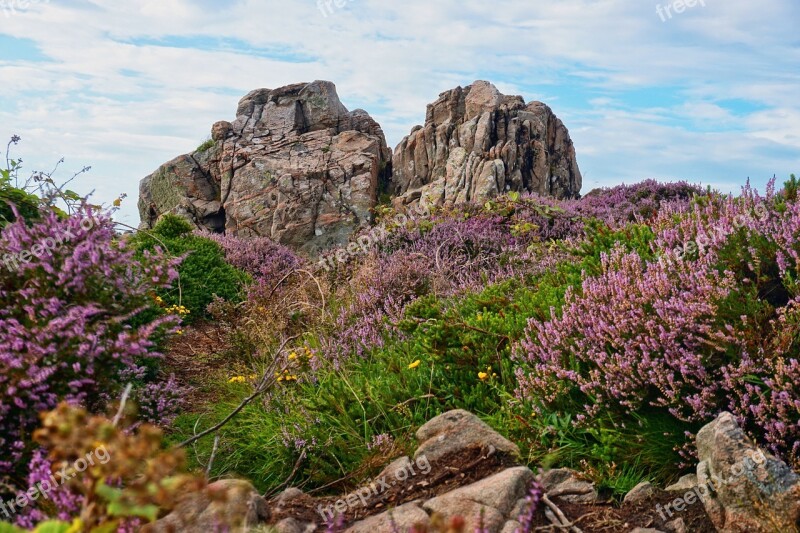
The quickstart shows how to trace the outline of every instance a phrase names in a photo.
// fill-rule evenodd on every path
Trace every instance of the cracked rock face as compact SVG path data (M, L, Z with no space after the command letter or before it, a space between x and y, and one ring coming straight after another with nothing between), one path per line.
M544 103L534 101L526 104L522 97L502 95L490 82L478 81L464 88L459 87L441 94L437 100L428 106L425 125L416 127L396 148L393 158L392 192L400 196L395 203L405 205L420 201L429 205L449 205L470 201L481 202L508 191L531 192L562 198L576 197L581 189L582 178L577 164L574 147L566 127Z
M339 100L334 84L322 81L251 91L239 103L234 122L218 122L213 126L210 147L174 159L143 180L140 185L139 209L143 228L152 227L164 213L174 213L185 217L200 228L242 236L263 236L313 255L324 249L346 243L352 232L370 222L370 209L375 206L381 181L387 179L391 166L391 154L380 126L363 110L348 111Z

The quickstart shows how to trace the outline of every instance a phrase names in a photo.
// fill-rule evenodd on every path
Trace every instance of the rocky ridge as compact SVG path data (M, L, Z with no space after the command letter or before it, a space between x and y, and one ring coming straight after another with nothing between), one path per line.
M451 531L475 532L479 527L490 533L517 533L528 515L534 530L579 532L602 531L626 533L780 532L798 531L800 477L779 460L759 450L749 441L730 414L725 413L698 433L697 442L700 461L696 475L687 476L663 491L644 481L631 490L620 507L602 496L594 485L579 473L562 467L539 474L519 464L518 448L471 413L459 409L437 416L415 433L420 444L412 457L400 457L387 466L377 477L338 497L313 497L293 487L268 500L260 496L246 481L220 480L209 486L212 497L188 495L174 512L147 528L148 533L182 530L210 530L225 519L238 516L236 531L272 531L280 533L304 533L331 531L370 533L421 531L434 526L449 525ZM530 513L531 496L539 500L535 512Z
M392 191L399 196L397 203L406 204L417 201L432 205L452 204L472 201L481 202L508 191L529 192L561 198L577 198L583 181L576 160L575 150L567 129L546 104L537 101L526 103L521 96L507 96L500 93L494 85L485 81L476 81L472 85L447 91L428 107L424 126L417 126L396 148L393 158Z
M138 205L142 229L152 228L162 215L172 213L185 217L200 229L243 236L263 236L313 256L326 249L344 245L355 231L369 224L382 191L388 191L399 209L421 201L433 205L485 200L508 191L532 192L561 198L578 196L582 184L569 131L542 102L525 103L521 96L503 96L491 83L482 81L443 93L428 109L425 125L414 128L391 155L381 128L364 110L348 111L341 102L332 82L318 81L253 91L240 100L234 122L220 121L212 126L211 139L194 152L173 159L142 180Z

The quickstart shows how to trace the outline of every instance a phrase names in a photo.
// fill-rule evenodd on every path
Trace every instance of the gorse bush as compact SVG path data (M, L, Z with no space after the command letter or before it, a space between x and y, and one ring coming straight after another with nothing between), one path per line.
M131 238L132 245L140 256L158 250L181 259L176 280L170 288L158 291L159 301L166 309L177 308L181 310L185 321L189 322L208 316L207 307L216 297L235 302L240 299L243 287L249 278L245 273L226 262L225 255L221 246L209 238L193 233L194 229L186 220L174 215L165 215L151 231L141 231Z
M175 261L158 253L144 252L137 261L132 249L116 236L113 223L107 214L86 208L77 214L61 217L52 212L43 212L40 220L29 222L20 218L0 230L0 354L0 446L6 452L0 462L1 479L11 484L24 473L24 465L31 452L31 433L38 423L38 412L54 408L62 399L95 407L116 394L121 384L143 378L144 361L158 357L153 348L177 322L169 316L136 321L140 314L151 306L153 291L169 286L176 280Z

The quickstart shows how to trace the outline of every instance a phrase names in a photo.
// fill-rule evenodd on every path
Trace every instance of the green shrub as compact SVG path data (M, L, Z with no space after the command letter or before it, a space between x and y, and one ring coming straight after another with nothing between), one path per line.
M209 138L198 146L196 150L196 152L204 153L205 152L212 148L216 144L214 140Z
M26 220L34 220L39 218L41 202L38 197L24 190L11 185L12 177L16 175L20 167L20 163L14 160L9 160L9 168L0 169L0 228L16 219L16 218L10 205L14 205L18 213Z
M557 265L550 271L529 279L514 279L457 297L422 296L407 307L397 329L401 335L387 337L383 345L337 368L329 361L315 360L316 371L295 382L281 384L266 403L253 402L222 430L221 448L214 465L215 475L235 473L253 480L261 490L269 490L286 480L305 446L306 455L293 480L316 488L353 474L368 475L377 452L367 447L377 435L388 434L408 448L394 452L413 452L413 432L431 418L449 409L462 408L478 414L499 431L519 444L530 464L550 463L592 470L598 485L619 496L648 475L661 480L673 480L678 457L672 450L672 441L663 435L676 429L648 419L623 421L629 429L622 429L610 421L599 428L574 428L568 413L554 412L535 417L531 408L516 399L515 363L511 358L511 346L523 336L529 318L545 319L562 307L567 287L580 287L582 272L599 270L600 256L619 243L644 255L649 254L653 232L645 225L631 225L614 232L600 222L588 224L586 240L565 250L574 258ZM225 417L251 389L248 383L227 383L227 378L239 373L230 368L226 379L220 383L223 399L202 413L200 430ZM191 435L199 414L188 414L179 419L178 438ZM214 438L207 438L197 444L202 461L209 456ZM306 344L312 351L318 342L312 334L306 335Z
M222 248L212 240L193 233L193 226L183 218L173 215L165 215L158 223L153 230L140 232L131 240L139 254L161 247L173 256L183 258L178 268L179 278L175 285L169 290L159 294L160 302L164 307L183 306L189 311L184 320L190 321L207 316L206 307L213 301L215 296L230 301L239 301L242 286L250 280L247 274L227 263Z

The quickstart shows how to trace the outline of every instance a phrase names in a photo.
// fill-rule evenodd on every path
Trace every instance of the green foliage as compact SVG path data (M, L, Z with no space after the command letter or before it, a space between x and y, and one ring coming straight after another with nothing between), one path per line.
M795 201L797 198L798 189L800 186L800 181L794 174L790 174L790 179L784 183L783 196L788 201Z
M132 238L132 243L139 254L161 248L174 257L183 258L178 268L179 278L171 289L158 295L165 307L183 306L189 310L186 320L190 321L207 316L206 307L217 297L231 301L239 301L242 287L250 279L247 274L227 263L222 248L214 241L193 233L191 224L182 218L174 215L165 215L152 231L139 233Z
M580 281L580 269L588 267L611 241L600 237L583 262L568 262L529 283L511 280L459 298L441 299L427 295L409 306L399 326L404 337L390 339L384 347L339 369L325 365L315 373L315 381L288 383L271 396L269 407L259 403L248 406L222 432L223 454L218 454L213 471L218 475L234 473L250 478L264 491L276 487L291 473L304 445L308 452L294 480L319 487L347 476L367 475L376 453L366 447L376 435L389 434L412 450L413 432L431 418L447 410L461 407L481 415L494 427L519 443L532 466L556 458L559 463L581 468L583 462L607 466L594 472L600 485L619 495L640 481L651 466L657 479L674 479L676 456L662 426L653 426L636 432L638 421L631 421L631 431L616 430L614 425L587 430L572 427L568 416L557 412L536 419L529 409L514 400L515 380L510 346L522 336L529 317L548 317L551 308L560 309L567 287ZM207 426L227 415L250 390L248 383L220 383L227 400L210 407L200 423ZM180 417L178 438L192 433L198 415ZM213 438L200 442L200 457L208 456ZM643 467L631 470L631 460Z
M9 168L4 169L0 169L0 228L8 223L13 222L16 218L9 204L13 204L21 216L27 220L34 220L39 217L40 201L38 197L12 185L12 177L16 175L20 167L20 162L13 160L9 160Z
M39 524L31 531L34 533L67 533L71 531L76 531L80 530L72 527L79 527L79 522L77 519L74 524L55 520L50 520ZM7 523L0 523L0 533L27 533L28 530L22 529Z
M212 139L209 138L202 143L196 148L196 152L204 153L215 146L216 142Z

